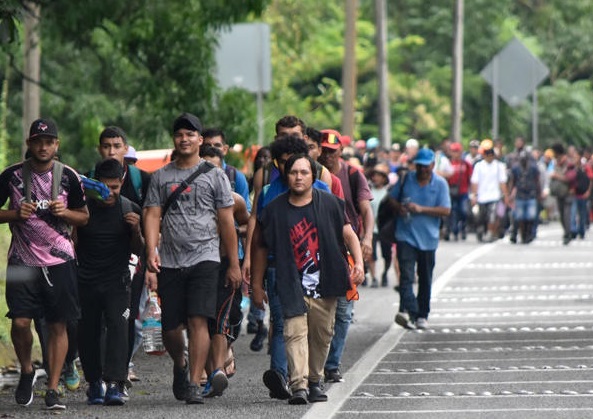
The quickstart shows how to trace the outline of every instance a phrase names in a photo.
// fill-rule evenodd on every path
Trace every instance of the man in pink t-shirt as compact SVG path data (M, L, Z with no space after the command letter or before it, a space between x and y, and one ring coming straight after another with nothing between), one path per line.
M47 346L49 365L48 389L45 396L46 408L60 411L66 407L59 399L57 389L68 346L66 322L78 319L80 314L76 278L76 261L69 227L86 225L89 217L80 180L76 172L68 166L63 167L57 197L52 196L55 159L59 145L57 128L54 122L48 119L38 119L32 123L27 144L30 158L23 162L10 166L0 174L0 208L10 199L8 209L0 210L0 223L9 223L12 235L8 258L6 285L6 297L9 310L7 316L12 319L11 337L21 368L21 374L15 395L16 403L27 407L32 401L35 372L31 360L32 336L31 319L43 317L48 325L49 334ZM28 182L23 174L23 167L29 168L30 178ZM24 191L29 186L30 196Z

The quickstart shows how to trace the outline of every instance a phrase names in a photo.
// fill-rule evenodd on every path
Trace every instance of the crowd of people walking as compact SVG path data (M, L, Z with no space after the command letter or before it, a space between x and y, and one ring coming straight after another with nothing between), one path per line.
M0 173L0 205L0 222L10 224L12 239L8 256L6 298L12 323L11 337L22 372L14 397L20 406L32 404L37 373L32 361L33 322L40 338L48 384L43 397L48 410L65 410L59 383L74 391L80 384L77 357L83 370L88 404L123 405L128 401L130 384L137 379L133 360L142 343L141 319L150 293L159 294L163 343L174 365L171 377L173 397L188 404L203 404L205 399L222 396L235 372L233 344L241 332L243 299L250 295L246 332L254 334L250 350L261 351L267 338L270 366L261 376L270 398L301 404L327 401L324 384L343 382L341 364L359 286L388 287L391 283L399 294L399 308L393 320L406 329L429 329L432 278L438 241L464 241L474 232L479 242L491 242L507 235L512 243L534 241L541 221L561 220L564 244L587 233L590 215L592 167L591 153L557 143L545 151L529 150L520 136L507 154L499 141L473 139L467 146L445 140L434 150L414 139L384 149L377 138L355 141L335 130L309 127L295 115L278 119L274 141L259 151L249 177L225 161L229 146L223 130L204 127L197 116L183 112L172 124L173 161L151 174L136 168L134 150L121 127L105 127L98 139L99 163L84 176L58 160L59 136L54 120L42 118L30 124L26 158Z

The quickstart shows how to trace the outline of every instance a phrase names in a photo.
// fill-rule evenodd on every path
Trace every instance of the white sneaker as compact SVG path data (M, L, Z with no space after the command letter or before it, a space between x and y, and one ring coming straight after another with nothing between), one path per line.
M396 315L394 320L396 324L397 324L407 329L408 329L412 330L416 328L414 324L410 319L408 313L402 312L398 312Z
M417 329L424 330L429 328L428 323L426 318L421 318L421 317L417 319L415 325Z

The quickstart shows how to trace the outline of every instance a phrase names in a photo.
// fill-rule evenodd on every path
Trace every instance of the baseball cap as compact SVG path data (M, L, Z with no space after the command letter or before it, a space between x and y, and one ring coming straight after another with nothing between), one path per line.
M469 146L473 148L479 148L480 144L480 142L479 141L474 139L469 142Z
M455 142L450 144L449 149L452 151L462 151L463 147L462 147L461 143Z
M177 132L180 129L187 129L191 131L196 131L201 134L202 130L202 125L198 117L192 114L188 113L183 113L174 121L173 128L173 133Z
M359 149L363 149L366 148L366 142L363 140L357 140L355 143L355 148Z
M412 138L411 138L407 140L405 146L407 148L419 148L419 143L416 139Z
M399 143L393 143L391 146L391 150L394 151L401 151L401 148Z
M340 138L340 140L343 146L349 146L352 142L352 138L349 136L345 135L341 135Z
M427 148L423 148L418 151L418 152L416 156L413 161L416 164L427 166L434 162L435 158L435 155L433 151Z
M366 142L366 146L368 150L374 149L379 146L379 142L378 138L374 137L370 137Z
M43 118L39 118L32 123L30 127L29 135L29 139L32 139L44 136L58 138L58 132L57 127L54 121L50 119Z
M129 145L128 147L128 151L124 157L124 159L129 160L137 161L136 152L135 148L133 146Z
M488 150L493 149L494 145L493 141L492 140L487 138L488 139L484 139L480 144L480 146L484 151Z
M338 131L333 130L329 129L321 130L322 136L321 147L336 150L340 148L341 144L340 135Z

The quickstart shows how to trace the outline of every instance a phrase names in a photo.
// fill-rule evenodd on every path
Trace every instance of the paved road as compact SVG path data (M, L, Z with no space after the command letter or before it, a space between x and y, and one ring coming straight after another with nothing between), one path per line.
M396 296L391 288L362 289L343 362L346 382L329 386L330 402L311 406L289 406L284 402L269 399L261 381L261 374L267 368L268 358L264 353L253 353L247 348L251 336L242 336L237 344L238 372L222 398L210 400L203 406L187 406L174 400L171 393L171 363L167 357L140 356L137 369L143 380L132 388L132 400L122 408L87 407L83 390L67 394L68 410L61 414L66 417L108 418L115 417L146 418L180 418L202 412L213 418L234 416L250 418L404 417L423 418L593 418L593 364L590 360L593 347L593 313L591 276L593 240L576 241L562 247L559 228L544 227L540 238L529 246L515 245L502 241L488 245L478 245L471 236L466 243L442 243L438 253L430 331L424 332L407 332L393 324ZM0 417L46 417L40 397L26 410L14 405L11 389L0 392Z

